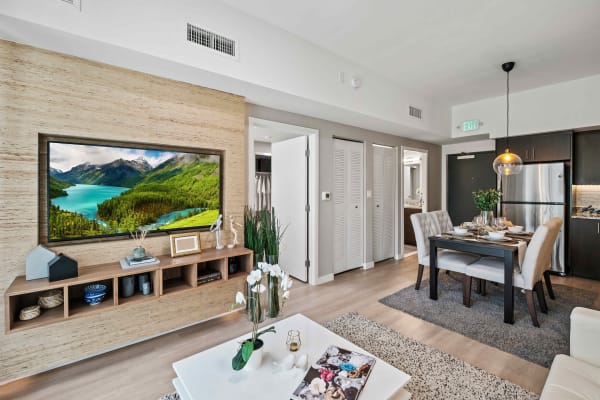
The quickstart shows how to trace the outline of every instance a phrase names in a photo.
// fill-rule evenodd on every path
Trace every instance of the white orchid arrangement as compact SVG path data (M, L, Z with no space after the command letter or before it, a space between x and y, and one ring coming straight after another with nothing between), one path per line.
M250 290L248 298L241 292L237 292L235 298L236 305L248 305L253 327L252 332L252 338L243 342L238 352L232 361L232 366L234 370L239 370L243 368L250 358L254 349L254 343L262 334L270 332L275 333L275 328L271 327L262 331L258 332L258 324L261 322L262 312L260 301L260 294L267 290L266 286L262 283L263 277L271 277L279 279L280 284L278 289L282 291L282 307L289 298L289 291L293 282L288 273L284 272L278 264L271 265L263 262L258 262L258 268L250 272L246 278Z

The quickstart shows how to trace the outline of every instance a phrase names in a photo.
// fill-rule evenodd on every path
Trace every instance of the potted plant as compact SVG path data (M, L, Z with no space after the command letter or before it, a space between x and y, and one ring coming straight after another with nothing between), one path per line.
M284 303L289 297L289 290L292 284L292 280L287 273L283 272L277 264L273 265L262 262L258 264L258 268L250 272L246 279L249 287L250 288L247 300L242 292L237 292L235 300L237 304L250 306L249 313L251 317L252 329L252 336L242 342L238 351L232 360L232 368L237 371L245 367L248 369L257 369L262 361L263 342L260 336L270 332L275 333L275 328L271 327L258 332L258 325L261 321L261 311L260 294L266 291L266 287L262 284L262 280L265 275L271 276L271 275L279 277L281 282L279 289L283 292L282 297Z
M501 198L502 193L496 189L490 188L489 189L472 192L472 195L476 206L481 212L482 220L483 225L491 225L493 218L493 212L496 208L498 203Z

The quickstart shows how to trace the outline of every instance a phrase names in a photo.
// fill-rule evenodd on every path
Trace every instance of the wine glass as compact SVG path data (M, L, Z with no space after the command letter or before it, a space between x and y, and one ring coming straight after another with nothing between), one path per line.
M477 228L478 227L482 225L483 225L483 217L480 215L476 215L473 219L473 226L474 224Z
M506 217L495 217L493 223L494 225L497 229L502 230L506 227Z

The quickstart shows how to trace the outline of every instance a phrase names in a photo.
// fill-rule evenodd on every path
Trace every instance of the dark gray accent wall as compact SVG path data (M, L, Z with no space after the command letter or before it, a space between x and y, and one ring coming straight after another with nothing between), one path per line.
M436 210L441 208L441 147L436 144L423 142L346 125L256 105L248 104L247 115L252 117L311 128L319 130L319 192L328 191L333 192L333 137L361 141L365 143L365 182L367 190L373 190L372 153L372 144L386 145L399 148L405 146L428 150L428 163L427 167L428 175L428 210ZM320 201L319 208L319 278L333 273L333 238L334 232L333 201ZM373 260L372 251L372 198L366 198L365 204L366 214L365 226L366 238L366 248L365 257L367 261ZM402 169L399 165L398 175L398 187L401 187ZM398 224L402 226L402 213L398 211Z

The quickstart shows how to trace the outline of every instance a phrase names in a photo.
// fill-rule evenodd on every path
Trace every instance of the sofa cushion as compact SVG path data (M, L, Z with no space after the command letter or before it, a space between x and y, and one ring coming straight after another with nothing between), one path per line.
M552 366L540 398L540 400L600 400L600 367L595 366L580 360L564 355L557 355L554 359Z

